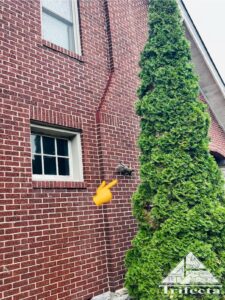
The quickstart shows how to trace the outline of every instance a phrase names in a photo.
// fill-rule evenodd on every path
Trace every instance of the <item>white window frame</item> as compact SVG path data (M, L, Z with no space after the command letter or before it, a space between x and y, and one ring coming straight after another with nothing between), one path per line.
M83 173L82 154L81 141L80 132L77 132L69 130L62 129L40 125L35 124L31 124L31 133L38 134L45 136L49 136L55 138L60 138L68 140L68 153L69 161L70 175L52 175L36 174L32 174L32 179L35 181L64 181L83 182ZM43 159L43 154L41 155L42 161ZM31 154L31 160L32 158L32 152ZM42 167L43 165L43 160L42 162Z
M74 46L74 51L76 54L81 55L82 55L81 48L80 31L79 13L78 4L78 0L71 0L72 4L72 14L73 28ZM43 9L42 0L41 3L41 24L43 27L42 15L43 17ZM74 52L73 51L65 48L66 50ZM44 39L43 35L42 37ZM58 0L54 0L56 1ZM42 33L43 34L43 30ZM58 46L57 44L56 46Z

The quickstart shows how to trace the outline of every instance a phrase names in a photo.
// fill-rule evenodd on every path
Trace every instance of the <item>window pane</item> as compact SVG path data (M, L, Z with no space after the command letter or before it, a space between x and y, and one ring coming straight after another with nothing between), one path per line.
M42 23L43 38L59 46L72 51L74 50L73 26L67 24L43 12Z
M57 158L53 157L44 156L44 174L47 175L56 175L56 159Z
M31 137L31 143L32 149L32 153L41 153L41 147L40 140L40 136L35 134L32 134Z
M72 22L72 1L70 0L42 0L42 6L67 20Z
M58 161L58 165L59 175L70 175L69 172L69 159L65 158L60 158L59 156Z
M43 136L43 153L46 154L54 155L55 153L55 139L50 137Z
M37 155L32 155L32 168L33 174L42 174L42 165L41 156Z
M68 156L68 141L64 139L57 139L57 154L61 156Z

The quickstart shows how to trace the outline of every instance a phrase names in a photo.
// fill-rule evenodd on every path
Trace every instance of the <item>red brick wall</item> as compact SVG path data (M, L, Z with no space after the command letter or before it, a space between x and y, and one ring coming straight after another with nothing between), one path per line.
M137 118L134 115L134 103L136 99L136 91L138 83L138 64L140 52L147 37L146 35L147 31L143 30L144 25L146 28L147 5L146 1L111 1L109 8L111 24L114 65L114 71L109 89L102 107L100 132L101 136L105 179L111 180L111 174L115 174L115 167L121 161L135 169L135 172L132 178L119 177L119 184L116 190L115 198L111 205L103 207L106 220L106 242L108 257L108 262L110 286L113 290L119 287L122 283L122 275L124 271L123 262L123 254L130 245L130 241L134 233L135 227L134 221L130 214L130 198L137 184L138 176L137 151L136 144L139 123ZM124 22L118 22L119 19Z
M209 133L210 137L210 150L213 152L215 152L225 157L225 134L221 127L219 125L216 119L213 114L212 112L211 114L211 125Z
M225 157L225 135L224 131L223 131L210 108L209 109L209 113L211 118L211 122L209 132L210 142L209 146L210 150L211 151ZM205 104L206 102L206 101L203 95L201 95L200 98Z
M0 299L9 300L23 299L70 300L89 300L93 295L122 286L124 272L123 261L124 251L128 248L135 229L135 225L130 213L130 197L138 182L136 138L138 133L138 121L135 116L133 107L136 99L137 77L139 53L146 39L147 0L117 0L109 1L109 11L107 16L106 1L100 0L91 1L80 0L80 16L83 57L73 57L72 53L62 53L41 40L40 4L38 0L2 0L0 11L3 16L0 33L2 56L1 66L0 129L1 182L0 207ZM83 160L85 184L48 182L37 183L32 181L30 138L30 120L72 128L82 129ZM110 180L118 176L119 184L114 189L114 198L112 204L99 208L93 205L92 196L102 179ZM136 169L135 174L131 179L115 175L115 169L120 160ZM96 112L102 99L100 119L96 124ZM109 35L109 19L111 31ZM112 73L112 63L115 69ZM111 81L108 80L111 73Z

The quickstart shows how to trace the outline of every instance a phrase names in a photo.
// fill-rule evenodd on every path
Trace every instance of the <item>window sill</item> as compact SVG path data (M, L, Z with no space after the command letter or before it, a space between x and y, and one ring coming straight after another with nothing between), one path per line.
M37 188L52 189L60 189L64 188L69 189L86 189L86 183L84 182L80 182L62 181L33 181L32 184L33 184L33 188Z
M59 52L65 55L75 59L81 62L84 62L83 57L81 55L74 53L76 52L70 51L54 44L46 40L42 39L42 45L47 48L53 49L54 51Z

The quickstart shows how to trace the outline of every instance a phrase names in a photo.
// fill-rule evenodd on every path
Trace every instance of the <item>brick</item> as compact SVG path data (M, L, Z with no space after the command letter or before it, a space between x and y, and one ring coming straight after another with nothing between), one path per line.
M134 111L139 69L138 64L139 56L147 37L147 0L107 0L79 0L82 49L83 53L81 57L41 39L40 0L4 0L1 6L3 30L1 32L2 49L0 98L1 146L0 153L1 165L0 202L1 242L0 253L4 260L4 264L10 266L13 276L5 278L0 287L0 298L7 300L24 299L28 300L39 299L88 300L93 295L122 287L124 278L124 253L130 246L130 242L136 231L136 224L131 214L130 198L139 183L138 168L138 151L136 143L139 130L139 121ZM84 174L85 181L81 183L49 181L32 181L30 135L30 121L81 130ZM113 201L104 207L95 207L91 198L102 180L110 181L118 177L119 183L113 190ZM214 116L212 116L211 138L211 150L219 153L225 156L225 137ZM120 161L135 168L133 177L124 177L116 174L115 169Z

